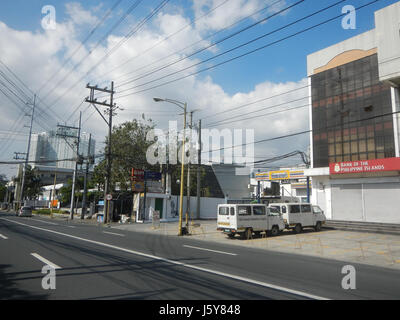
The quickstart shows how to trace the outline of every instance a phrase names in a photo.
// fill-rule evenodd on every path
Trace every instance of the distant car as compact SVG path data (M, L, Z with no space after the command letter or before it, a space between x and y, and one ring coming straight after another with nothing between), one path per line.
M32 217L32 207L22 207L19 211L17 215L17 216L22 217Z

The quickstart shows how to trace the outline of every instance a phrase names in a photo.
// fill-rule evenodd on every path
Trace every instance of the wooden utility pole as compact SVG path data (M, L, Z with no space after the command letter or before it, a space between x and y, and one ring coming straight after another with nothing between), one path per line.
M80 111L79 127L73 127L61 125L57 125L58 129L57 136L62 137L71 148L73 150L75 150L74 146L68 142L67 138L75 139L76 147L75 163L74 168L72 185L72 189L70 209L70 215L69 219L73 220L74 216L75 202L74 204L75 196L75 188L78 168L78 164L81 158L79 152L80 141L81 127L81 120L82 114ZM77 135L71 134L71 130L77 130Z
M108 134L107 159L107 170L105 182L104 199L104 206L105 210L104 223L108 223L110 219L109 206L109 201L106 196L110 193L111 187L112 156L111 150L112 142L112 119L114 115L116 115L114 111L119 108L114 104L114 82L111 82L111 89L105 88L98 88L98 86L90 86L88 83L87 87L90 91L90 97L86 97L86 102L91 103L107 124L108 126ZM110 103L107 103L107 100L100 102L95 97L95 93L96 91L110 94ZM108 108L104 112L109 115L108 121L98 109L96 105L100 105Z
M198 125L198 157L197 176L197 204L196 215L196 219L200 219L200 214L201 186L201 179L200 175L201 169L201 153L202 149L201 130L201 120L199 120Z
M187 222L189 217L192 218L190 214L190 169L190 164L191 166L190 159L190 155L189 158L187 173L187 196L186 215L186 220ZM194 111L190 112L189 132L189 153L191 152L192 148L192 140L191 142L192 136L193 116L193 112Z
M32 131L34 115L36 104L36 95L35 93L34 98L32 111L31 118L30 127L30 131L28 139L28 144L26 156L25 161L25 163L23 167L23 171L22 178L20 194L18 201L18 205L20 205L23 200L24 192L25 181L25 177L29 159L29 155L31 142Z
M89 170L91 155L90 157L91 138L91 133L89 137L89 138L87 154L86 168L84 178L84 191L82 201L82 206L81 219L85 219L84 218L87 212L87 182Z

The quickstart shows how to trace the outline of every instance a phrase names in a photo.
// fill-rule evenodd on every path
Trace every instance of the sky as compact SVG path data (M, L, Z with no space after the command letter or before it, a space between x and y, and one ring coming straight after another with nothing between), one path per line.
M398 1L380 0L356 12L356 28L352 30L342 28L341 18L314 28L306 32L301 31L340 14L345 4L357 7L367 4L372 0L343 1L333 0L189 0L127 0L81 1L1 0L0 5L0 66L0 71L9 76L24 92L14 90L17 96L11 94L14 103L0 91L0 161L13 161L14 152L26 152L29 120L30 105L26 104L35 92L38 96L37 113L33 128L34 133L56 129L56 124L78 125L79 111L83 114L83 131L92 133L97 141L97 153L102 151L107 131L105 123L89 104L81 102L89 95L86 83L106 87L114 80L117 105L123 108L113 120L116 125L134 119L151 118L159 128L168 129L168 121L177 120L180 127L182 120L180 109L171 104L154 102L153 97L169 98L188 103L189 110L196 110L192 116L196 123L200 118L204 129L253 129L256 142L309 129L307 75L307 55L374 28L374 12ZM310 136L305 135L255 144L255 160L270 158L297 150L307 151ZM42 28L50 13L42 8L49 5L55 9L55 29ZM0 172L10 177L16 174L16 165L0 165ZM302 162L300 157L293 157L275 165L294 165ZM10 86L0 75L0 88L7 93L5 85Z

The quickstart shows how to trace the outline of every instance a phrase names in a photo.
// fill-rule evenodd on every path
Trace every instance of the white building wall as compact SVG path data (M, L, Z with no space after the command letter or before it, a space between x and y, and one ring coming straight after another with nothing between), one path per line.
M400 2L398 2L393 4L375 12L375 21L378 49L378 59L380 80L383 81L400 77L400 39L399 35L400 23Z

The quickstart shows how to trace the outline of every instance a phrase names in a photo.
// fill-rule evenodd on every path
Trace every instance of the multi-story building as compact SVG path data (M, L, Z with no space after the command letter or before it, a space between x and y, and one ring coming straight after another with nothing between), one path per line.
M59 136L56 131L53 131L35 134L32 134L29 156L29 161L37 163L32 164L32 167L36 169L41 178L41 183L45 185L48 184L53 184L54 177L58 183L65 183L72 177L75 166L76 150L76 138L67 137L67 138ZM79 148L79 154L86 158L88 154L89 138L89 134L81 132ZM95 155L95 141L92 137L90 145L90 155Z
M400 16L400 1L375 12L375 28L359 35L309 55L307 59L307 64L310 89L310 105L309 109L311 132L310 136L312 169L306 170L307 175L312 177L312 185L313 189L312 202L321 206L329 219L360 221L400 223L400 212L397 207L400 197L400 161L399 136L400 115L399 96L400 74L400 38L399 34Z

